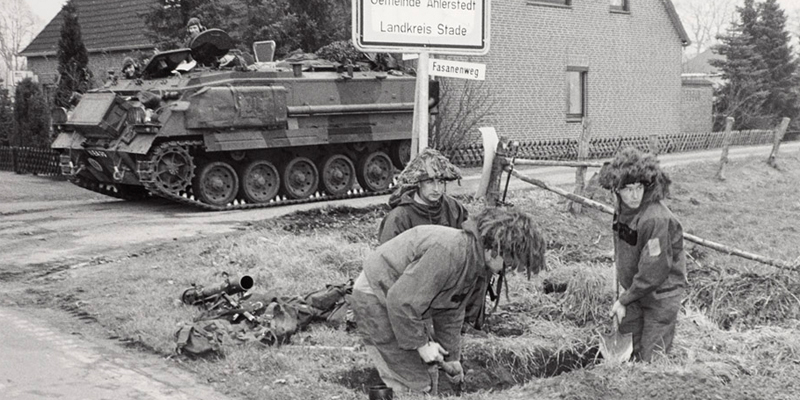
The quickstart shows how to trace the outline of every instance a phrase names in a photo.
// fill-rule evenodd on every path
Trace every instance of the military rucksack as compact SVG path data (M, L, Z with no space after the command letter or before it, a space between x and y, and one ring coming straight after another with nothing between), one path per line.
M175 349L176 353L193 357L204 357L223 354L224 343L227 342L232 330L229 322L221 319L209 320L197 321L193 323L186 323L175 333L176 345Z

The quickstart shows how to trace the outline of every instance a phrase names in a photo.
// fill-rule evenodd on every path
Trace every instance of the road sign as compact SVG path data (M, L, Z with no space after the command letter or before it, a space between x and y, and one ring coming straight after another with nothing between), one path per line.
M431 53L452 54L470 54L483 55L489 51L489 16L490 0L353 0L353 40L357 48L363 51L410 52L427 51Z
M476 80L485 80L485 76L486 68L485 64L461 62L430 58L428 68L430 76L437 76Z

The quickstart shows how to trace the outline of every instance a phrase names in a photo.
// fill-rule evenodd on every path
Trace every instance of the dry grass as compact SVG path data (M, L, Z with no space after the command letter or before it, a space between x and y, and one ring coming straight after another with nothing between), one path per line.
M464 356L473 391L465 399L675 399L788 399L796 396L800 374L799 309L797 275L692 246L691 288L681 317L673 353L653 363L611 367L600 364L554 376L568 365L576 365L592 356L598 329L605 329L614 291L610 252L610 216L589 209L577 217L565 212L566 204L555 195L537 189L509 194L514 205L532 214L548 239L548 262L551 268L528 281L521 275L509 276L510 296L489 319L488 334L466 336ZM179 302L177 297L193 283L210 284L222 281L222 271L234 275L249 274L255 278L256 291L285 295L303 294L357 276L364 255L378 243L375 238L383 207L364 209L324 209L255 224L242 233L170 243L131 258L67 270L19 284L13 295L21 305L79 310L96 319L102 331L137 343L143 348L164 355L171 355L178 324L190 321L200 312ZM713 181L714 164L700 164L670 171L677 187L668 203L689 231L701 237L784 260L798 259L796 218L800 209L800 159L782 156L783 171L774 171L758 159L730 163L725 184ZM180 360L181 364L227 393L247 399L366 399L362 388L376 378L362 352L321 349L312 346L355 346L359 341L354 335L323 326L314 326L292 338L297 345L269 348L253 344L229 348L225 358L216 361ZM563 292L545 293L545 282L567 285ZM468 203L471 212L481 204Z

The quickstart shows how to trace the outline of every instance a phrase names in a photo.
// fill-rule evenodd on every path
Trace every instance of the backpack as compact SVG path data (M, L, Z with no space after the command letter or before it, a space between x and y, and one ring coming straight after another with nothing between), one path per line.
M304 296L304 302L313 308L314 314L313 319L318 320L325 320L332 326L336 327L346 320L346 315L349 308L346 300L346 296L352 294L353 286L353 280L350 280L343 284L333 285L329 284L324 288L308 294Z
M176 344L175 353L195 357L205 357L223 354L223 345L227 340L232 330L229 322L220 319L199 321L182 325L175 334Z

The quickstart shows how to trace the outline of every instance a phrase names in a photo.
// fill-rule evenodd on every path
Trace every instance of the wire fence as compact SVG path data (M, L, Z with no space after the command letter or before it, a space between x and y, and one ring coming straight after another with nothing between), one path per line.
M577 160L578 150L578 139L554 139L550 140L538 140L527 142L519 142L517 157L529 159L566 161L571 160ZM724 132L690 133L684 133L669 135L660 135L656 137L660 154L669 153L674 153L721 148L723 144ZM636 136L632 137L608 137L594 138L590 140L588 158L594 159L612 158L619 150L628 147L634 147L642 151L649 151L651 147L652 136ZM481 143L471 143L466 145L449 148L439 149L442 153L446 155L457 165L464 167L470 167L482 165L483 159L483 148ZM774 141L775 130L744 130L732 132L731 146L748 146L770 144Z
M7 171L11 171L22 174L30 174L50 176L57 176L61 175L61 170L59 164L59 153L49 148L17 147L0 146L0 170Z
M15 147L0 146L0 170L41 175L61 175L58 152L49 148ZM576 160L578 153L578 139L550 139L521 142L517 155L522 158L544 160ZM704 133L683 133L672 135L660 135L656 137L660 153L674 153L719 148L723 145L724 132L708 132ZM588 159L612 158L620 149L633 146L643 151L649 151L652 139L648 136L610 138L606 137L590 139ZM464 167L480 166L483 162L483 145L478 142L439 150L448 156L454 164ZM746 146L770 144L774 138L774 130L745 130L732 132L731 146Z

